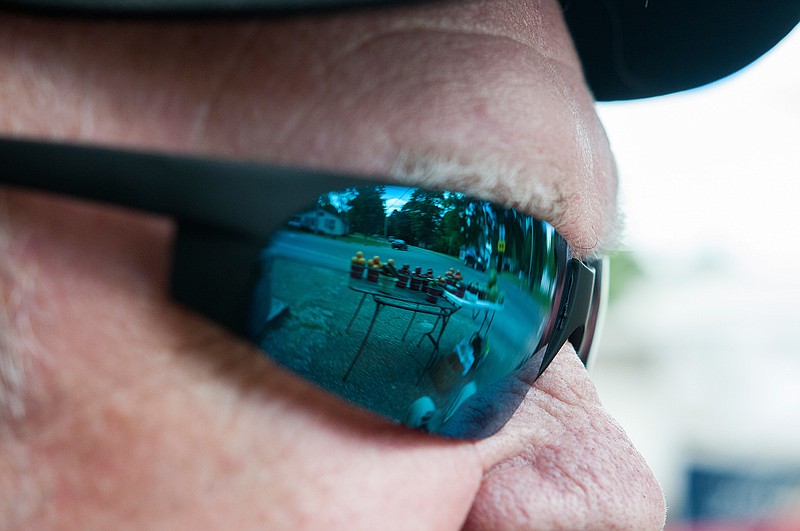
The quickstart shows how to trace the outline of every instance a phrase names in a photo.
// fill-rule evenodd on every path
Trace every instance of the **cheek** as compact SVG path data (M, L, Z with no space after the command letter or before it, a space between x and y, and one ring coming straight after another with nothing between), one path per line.
M480 480L480 466L465 448L446 444L392 426L344 405L285 375L246 345L168 305L117 308L106 300L95 312L88 309L102 301L88 297L57 314L59 326L42 346L51 358L47 380L53 400L31 429L37 431L33 453L38 472L52 494L46 506L61 518L73 518L79 528L86 522L108 522L108 528L121 518L143 528L158 520L180 528L295 528L300 521L311 528L379 528L386 517L406 528L414 527L409 518L424 518L442 528L454 527L465 517ZM103 325L88 324L102 315Z
M26 413L46 399L37 394L48 386L42 383L50 374L59 374L59 364L71 360L66 346L72 330L91 329L94 335L102 336L104 322L125 323L125 315L117 310L118 304L85 304L98 301L108 294L108 299L136 304L149 297L163 293L169 256L166 251L171 233L170 225L162 220L130 214L110 214L109 209L25 192L4 192L1 197L3 212L0 221L0 259L2 301L9 327L3 330L4 353L14 359L20 376L14 380L22 390L12 396L23 402L18 407ZM94 343L90 342L81 350L90 350ZM108 358L98 352L98 359Z

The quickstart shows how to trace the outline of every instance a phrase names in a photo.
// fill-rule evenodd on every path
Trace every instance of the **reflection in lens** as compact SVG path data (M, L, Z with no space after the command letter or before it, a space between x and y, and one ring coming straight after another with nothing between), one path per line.
M525 395L513 386L540 369L544 330L552 322L554 293L565 262L566 245L550 225L513 210L456 193L387 186L368 186L327 193L288 221L284 229L275 233L262 253L253 307L253 332L263 350L281 364L345 398L393 420L444 435L465 438L486 437L503 425Z

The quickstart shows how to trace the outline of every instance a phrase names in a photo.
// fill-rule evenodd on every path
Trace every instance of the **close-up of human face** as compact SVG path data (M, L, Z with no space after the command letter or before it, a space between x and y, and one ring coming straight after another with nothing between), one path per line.
M497 434L479 441L454 441L397 426L330 395L275 364L252 345L172 300L168 295L175 222L165 217L8 187L0 190L0 353L4 366L0 389L1 521L8 528L508 529L583 528L657 529L663 526L665 509L661 488L621 427L605 412L572 344L565 345L544 374L528 389L518 411ZM557 2L488 1L249 21L196 22L132 22L61 20L12 15L0 18L0 129L3 136L312 168L397 184L451 190L502 205L551 224L581 259L599 256L615 242L617 218L615 165Z

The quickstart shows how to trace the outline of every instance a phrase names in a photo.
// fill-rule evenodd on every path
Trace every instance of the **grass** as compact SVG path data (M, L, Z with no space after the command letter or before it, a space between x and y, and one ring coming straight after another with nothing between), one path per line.
M349 235L337 237L336 240L351 243L367 244L380 247L390 247L390 243L385 241L375 239L369 236L364 235L360 234L347 234Z
M520 279L518 273L511 273L507 271L504 271L498 276L507 282L512 284L518 287L524 291L528 288L527 287L525 280Z

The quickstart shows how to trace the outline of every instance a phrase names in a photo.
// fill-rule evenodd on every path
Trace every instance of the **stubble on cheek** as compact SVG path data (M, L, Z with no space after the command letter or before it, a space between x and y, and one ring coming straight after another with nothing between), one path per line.
M15 419L21 418L24 410L23 404L20 396L24 383L24 370L19 350L16 328L12 323L12 317L21 320L20 290L16 286L21 275L12 262L10 250L10 235L8 230L7 211L7 206L4 194L0 194L0 421L5 425Z
M31 416L36 415L43 398L41 375L41 370L44 360L33 333L31 324L39 310L34 293L33 284L35 276L33 264L27 264L20 260L19 251L20 239L14 237L10 226L9 201L6 193L0 190L0 521L12 527L34 513L42 503L43 495L33 456L27 443L29 433L26 423Z
M90 407L93 391L93 370L100 364L89 364L80 371L76 361L93 348L100 350L100 343L94 335L108 316L102 313L102 305L94 314L89 311L74 312L73 320L61 318L95 295L103 293L101 274L94 278L89 275L83 291L74 290L81 284L69 273L75 265L93 263L87 247L93 244L90 228L101 224L101 219L95 218L76 230L68 244L58 237L69 231L70 210L62 220L58 213L63 201L18 191L0 191L0 343L0 521L6 523L27 522L54 508L53 500L59 496L59 482L75 470L68 462L55 459L59 452L63 456L85 442L80 433L64 429L80 415L76 397L86 397ZM85 343L70 349L69 340L83 331ZM55 452L42 451L42 440L53 439ZM65 383L71 369L79 374L69 390ZM71 256L63 252L76 242L83 242ZM102 351L103 359L114 361L113 351ZM103 260L93 265L105 268L109 262ZM135 286L130 292L135 300Z

